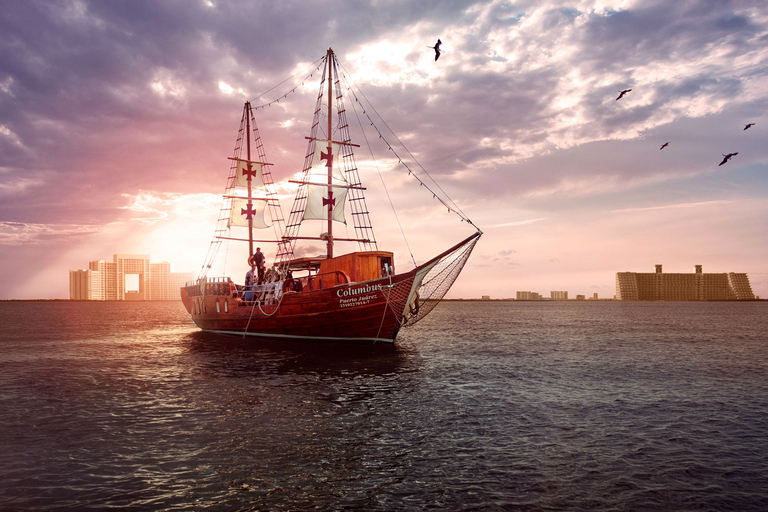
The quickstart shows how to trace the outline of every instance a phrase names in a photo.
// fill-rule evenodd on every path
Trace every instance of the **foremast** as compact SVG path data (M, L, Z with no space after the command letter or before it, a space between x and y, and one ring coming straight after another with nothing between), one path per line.
M205 279L212 267L222 243L228 240L248 242L248 256L253 255L255 243L277 243L276 260L290 259L293 255L293 242L282 238L285 228L285 222L270 168L272 164L268 163L251 104L247 101L244 106L238 135L230 162L230 170L216 227L205 261L198 275L198 279ZM259 214L268 213L274 236L257 239L254 235L255 229L268 227L255 224ZM248 234L247 238L231 236L232 225L242 225L247 227ZM245 224L232 223L236 216L248 220ZM236 192L242 188L246 188L246 195L242 196ZM239 205L244 200L245 204Z

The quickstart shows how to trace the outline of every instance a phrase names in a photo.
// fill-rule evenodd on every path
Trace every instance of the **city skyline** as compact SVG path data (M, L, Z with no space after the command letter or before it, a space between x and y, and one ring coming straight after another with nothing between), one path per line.
M662 264L655 264L652 272L634 272L630 271L616 272L616 292L611 298L617 300L656 300L663 301L696 300L753 300L761 298L753 293L748 274L740 272L708 273L703 272L703 266L699 264L693 265L693 271L689 273L664 273ZM537 292L529 291L516 291L516 300L569 300L569 291L561 290L552 290L548 298ZM578 293L573 300L584 300L588 296ZM595 291L589 299L597 300L599 296ZM601 300L608 300L604 296Z
M195 275L190 272L172 272L170 262L152 263L150 255L142 254L129 254L115 253L112 262L94 260L90 261L87 269L69 269L69 300L97 300L101 301L114 300L118 301L131 300L180 300L180 289L185 283L194 279Z
M203 264L215 227L243 102L251 101L285 214L291 206L292 180L302 168L318 82L313 65L332 46L347 76L451 198L485 234L447 297L503 296L511 289L578 290L586 295L613 296L616 269L647 269L647 262L664 261L669 272L686 272L694 260L716 274L736 269L749 274L755 295L768 296L768 113L768 10L753 2L621 0L564 4L551 0L404 3L360 2L355 9L328 9L322 4L277 4L266 2L173 1L123 4L87 1L46 2L9 0L1 13L0 113L0 298L67 298L66 271L98 254L125 247L195 271ZM364 145L355 152L364 185L384 182L401 218L394 219L388 195L365 192L379 248L393 251L398 270L430 258L436 240L461 240L467 228L437 204L415 208L425 198L417 183L397 166L396 159L372 162ZM231 259L230 275L238 279L246 270L245 256ZM358 121L348 104L351 130ZM439 61L431 47L441 39ZM262 247L270 261L275 247Z

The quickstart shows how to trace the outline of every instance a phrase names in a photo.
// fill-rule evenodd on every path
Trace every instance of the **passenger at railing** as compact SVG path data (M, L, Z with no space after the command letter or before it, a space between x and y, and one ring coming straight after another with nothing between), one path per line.
M257 274L256 265L255 263L251 265L251 269L246 273L244 290L245 292L244 296L245 300L251 300L253 296L252 288L255 283L256 285Z
M289 291L301 292L302 288L301 279L294 279L291 270L287 270L286 279L290 284Z
M279 278L279 274L274 264L266 273L264 277L264 281L268 283L274 282L278 280Z

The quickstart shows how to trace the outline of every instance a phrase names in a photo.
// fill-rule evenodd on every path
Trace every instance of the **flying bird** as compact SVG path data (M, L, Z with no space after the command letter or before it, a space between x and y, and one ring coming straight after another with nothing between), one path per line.
M669 145L669 142L665 142L660 148L660 150L663 149Z
M438 39L435 45L436 46L428 46L428 48L431 48L435 50L435 61L437 61L440 56L441 53L440 49L440 45L442 44L440 39Z
M755 125L755 123L750 123L745 125L744 130L746 130Z
M735 152L737 153L723 154L724 158L719 165L721 166L731 159L731 157L735 156L739 153Z
M633 89L624 89L626 90L621 90L619 96L615 99L617 100L621 99L624 95L632 90Z

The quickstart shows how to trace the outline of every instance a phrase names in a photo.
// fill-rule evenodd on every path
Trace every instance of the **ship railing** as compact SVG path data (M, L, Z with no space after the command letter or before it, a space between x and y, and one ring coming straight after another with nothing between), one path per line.
M258 305L259 311L263 314L271 315L275 308L278 307L285 288L285 281L280 280L276 281L271 281L249 287L237 285L237 296L243 305L249 305L253 306Z
M237 292L237 288L229 277L208 277L203 280L190 281L186 283L187 294L191 297L206 295L231 296L236 296Z

